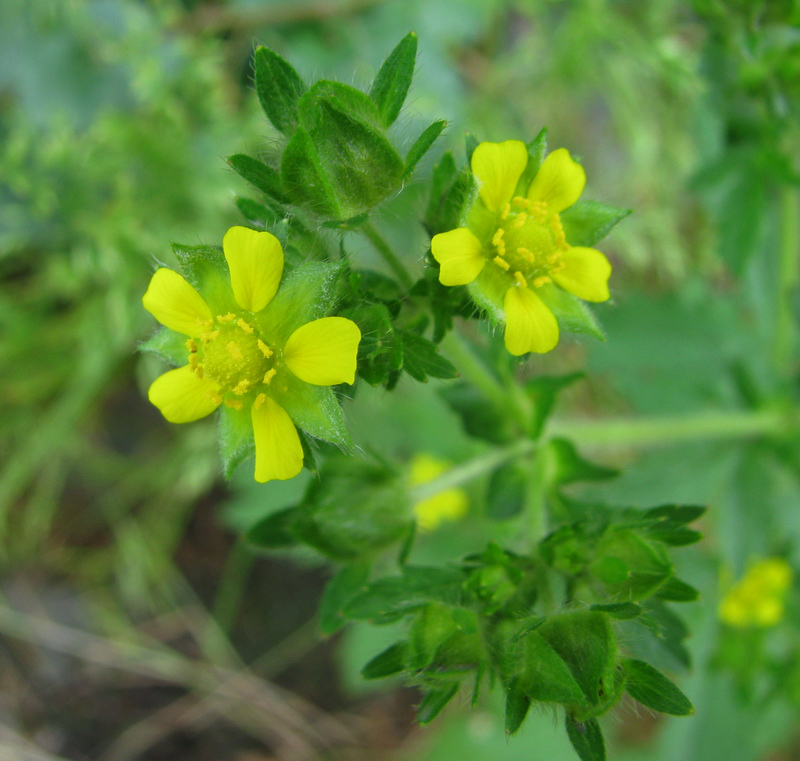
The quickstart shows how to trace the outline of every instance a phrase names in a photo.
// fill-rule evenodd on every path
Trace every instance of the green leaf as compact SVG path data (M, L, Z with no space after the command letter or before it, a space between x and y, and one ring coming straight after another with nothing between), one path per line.
M170 364L177 366L182 366L188 363L188 350L186 344L187 337L165 327L160 327L152 336L137 347L139 351L155 354Z
M447 385L439 390L439 394L460 418L465 431L470 436L497 444L507 443L515 437L515 429L504 410L498 408L470 384L461 382Z
M358 351L358 376L372 385L380 385L386 383L392 373L400 370L403 362L403 342L395 331L391 314L387 306L381 303L366 304L341 311L341 315L354 321L360 328L362 336Z
M251 225L263 229L273 227L279 224L281 220L278 214L266 205L246 197L236 197L235 203L240 212ZM285 239L280 242L285 246Z
M452 607L436 604L427 604L416 617L409 633L409 655L408 666L413 671L421 670L432 664L438 652L457 632L457 627L453 619Z
M428 691L424 696L418 709L417 718L419 723L423 725L430 723L442 710L457 692L459 686L457 682L438 689Z
M290 134L297 124L297 106L301 97L306 91L306 87L293 67L283 58L273 51L260 45L255 52L254 58L256 91L263 110L277 130L286 135Z
M293 546L297 544L297 538L293 532L292 527L299 511L294 507L290 507L273 513L259 522L247 532L246 537L249 542L258 547L268 549L275 549Z
M647 521L657 521L670 527L679 527L695 521L701 517L706 511L706 507L702 506L668 505L658 506L644 511L643 516Z
M641 606L631 602L623 602L621 603L597 604L590 606L590 610L606 613L617 619L626 620L636 618L642 611Z
M580 456L570 440L559 438L552 438L548 444L549 453L551 454L555 468L553 479L554 484L560 485L583 481L604 481L620 475L618 470L591 463Z
M741 170L737 172L737 181L730 189L725 198L720 211L717 228L720 232L719 239L719 255L734 275L741 275L749 261L758 249L761 237L762 227L767 201L763 178L757 168L750 161L742 164Z
M658 591L656 595L659 599L676 602L693 602L699 599L700 594L698 590L685 582L673 577L666 582Z
M532 422L530 428L530 436L535 439L539 437L555 405L558 395L564 388L585 377L585 372L577 372L566 375L560 376L538 376L525 383L525 390L534 405Z
M395 121L401 110L406 98L414 73L417 48L417 35L412 32L405 36L389 55L382 65L372 85L369 95L376 104L384 126L388 127Z
M518 678L512 678L509 683L506 689L505 718L505 730L508 735L513 735L518 731L525 719L530 708L531 700L522 687Z
M408 646L406 642L402 641L393 644L372 659L365 665L361 671L361 675L368 680L384 678L404 671L407 656Z
M320 80L314 84L305 97L301 99L298 107L300 123L312 133L319 125L320 114L319 109L320 101L326 100L339 110L352 116L373 127L380 127L380 115L375 104L369 96L354 87L338 82L327 80Z
M443 130L448 125L445 120L434 121L428 128L427 127L417 139L410 149L406 157L403 178L408 178L413 172L418 163L431 147Z
M637 701L650 708L659 712L677 716L690 715L694 713L694 708L689 700L677 686L651 665L643 661L631 659L624 662L627 677L626 690Z
M321 601L319 610L320 630L323 635L331 635L340 629L346 622L344 608L348 602L365 588L370 573L370 564L362 562L347 565L340 569L327 585Z
M490 479L486 495L486 516L494 520L507 520L519 514L524 508L529 476L529 465L523 462L512 461L495 470Z
M447 359L440 355L435 345L426 338L408 331L401 331L403 346L403 369L415 379L421 382L427 381L428 377L448 379L457 377L458 373L455 367Z
M274 169L263 162L244 154L234 154L227 159L229 165L244 179L263 193L280 201L284 200L283 194L281 190L281 181L279 173Z
M606 237L620 221L631 214L633 210L620 208L594 201L583 200L576 203L560 214L566 238L570 245L577 246L591 247Z
M254 440L250 409L236 410L223 405L220 408L218 435L219 450L223 465L223 473L226 479L230 479L236 467L254 453Z
M604 739L598 722L594 719L582 722L567 714L566 721L566 728L569 739L581 761L605 761L606 757Z
M281 161L281 181L287 195L293 202L320 216L329 216L335 219L342 219L356 214L347 214L342 208L321 160L316 146L310 134L303 127L298 127L285 149Z

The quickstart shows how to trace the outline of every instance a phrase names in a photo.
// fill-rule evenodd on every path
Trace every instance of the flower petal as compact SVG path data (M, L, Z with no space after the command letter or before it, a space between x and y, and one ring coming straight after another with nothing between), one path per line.
M612 270L610 263L603 253L591 248L573 247L562 254L563 269L552 273L553 280L563 289L582 299L592 302L602 302L609 299L608 281Z
M467 285L479 275L487 260L483 253L482 245L477 237L467 228L460 228L433 236L431 243L431 250L434 257L440 265L440 271L439 278L441 283L447 286Z
M518 181L528 162L528 153L525 144L518 140L509 140L500 143L484 142L478 145L472 155L471 164L472 171L478 181L480 196L487 208L493 211L499 211L512 198Z
M253 405L251 415L254 434L256 456L255 465L255 480L262 483L275 479L286 480L294 477L302 470L303 460L303 452L297 430L287 412L270 397L266 397L260 406Z
M186 423L195 421L212 413L221 403L217 385L208 378L199 378L188 365L167 372L155 380L149 388L148 397L151 403L155 405L170 423Z
M277 238L268 232L252 230L241 226L236 226L229 229L223 238L223 250L231 274L231 284L235 299L241 308L254 312L261 311L273 298L278 288L283 271L284 261L283 249Z
M511 286L505 294L504 307L506 316L505 345L510 353L517 356L530 352L545 353L553 349L558 342L559 328L554 315L534 291L525 287Z
M284 360L289 369L301 380L307 383L324 386L346 383L352 384L355 380L358 347L361 337L361 331L353 321L342 317L329 317L315 320L300 327L292 333L285 346L283 354Z
M202 296L178 273L167 268L159 268L154 274L142 299L144 307L163 325L179 333L193 337L198 337L210 326L212 318L211 311Z
M557 213L573 205L579 199L584 189L586 180L584 168L572 159L567 149L561 148L550 153L545 159L529 187L528 196L529 200L547 202L549 210Z

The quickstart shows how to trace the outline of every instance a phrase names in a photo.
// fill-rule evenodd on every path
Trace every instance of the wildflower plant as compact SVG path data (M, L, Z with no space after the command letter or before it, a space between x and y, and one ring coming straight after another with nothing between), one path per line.
M189 423L218 411L220 449L226 477L253 454L256 481L293 478L305 465L314 475L300 503L265 516L247 535L261 549L307 546L338 565L320 607L321 630L330 635L351 620L405 624L405 636L364 665L365 679L401 674L421 691L418 720L428 724L458 693L468 693L474 705L491 686L505 691L505 727L513 735L533 704L560 711L572 744L583 761L606 758L600 719L627 694L652 710L681 716L694 712L691 703L659 667L688 668L687 630L671 605L695 601L698 591L677 576L672 552L701 538L692 526L704 508L674 504L642 509L581 501L568 486L612 478L617 472L585 460L576 442L549 434L547 422L562 390L581 377L540 374L528 355L556 351L569 332L603 338L601 327L585 303L609 301L612 264L596 246L630 211L582 198L587 174L566 147L548 153L546 129L532 140L466 141L466 165L444 152L427 180L429 202L418 220L431 235L430 251L394 251L373 224L373 210L402 190L446 125L436 120L403 150L391 130L403 106L414 73L417 39L410 33L392 51L367 92L334 81L305 82L280 54L259 46L254 55L257 98L279 137L275 151L260 158L236 153L228 162L260 195L236 200L247 225L227 230L220 247L174 245L181 274L167 266L155 270L143 304L163 326L142 346L177 366L152 381L148 397L170 423ZM404 462L369 456L370 442L352 442L345 423L350 400L363 382L392 392L404 374L413 382L441 379L441 394L481 452L456 465L421 452ZM425 566L414 561L417 538L446 520L452 533L477 515L506 524L507 543L485 542L457 562ZM360 266L349 242L357 235L367 239L387 265L384 273ZM425 262L422 276L413 277L408 267Z

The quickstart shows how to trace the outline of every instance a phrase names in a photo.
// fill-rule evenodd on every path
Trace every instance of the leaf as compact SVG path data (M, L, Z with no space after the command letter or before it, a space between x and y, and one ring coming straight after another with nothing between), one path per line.
M428 377L447 379L458 377L457 369L447 359L440 355L435 345L427 339L409 331L401 331L403 346L403 369L415 379L421 382L427 381Z
M719 256L726 263L733 274L741 275L749 261L757 250L760 241L767 200L762 177L751 161L743 164L737 181L730 190L724 200L719 215L717 228L720 232L719 239Z
M540 436L545 424L553 410L559 394L565 388L586 376L584 372L576 372L567 375L559 376L538 376L525 383L525 390L534 405L532 422L530 428L530 436L535 439Z
M165 327L160 327L152 336L137 347L139 351L153 353L172 365L182 366L188 363L188 350L186 345L187 337Z
M283 58L273 51L263 46L258 46L254 55L256 91L263 110L276 129L286 135L290 134L297 124L297 105L301 97L306 91L306 87L293 67Z
M505 718L505 730L508 735L513 735L518 731L527 715L531 702L531 700L520 685L520 680L512 677L506 689Z
M495 470L490 479L486 495L486 516L494 520L506 520L519 514L524 507L529 475L527 462L512 461Z
M651 665L641 660L629 659L624 662L627 676L626 691L637 701L650 708L659 712L677 716L690 715L694 713L694 709L690 701L677 686Z
M615 226L623 219L631 214L633 210L620 208L594 201L584 200L576 203L560 214L566 238L570 245L577 246L591 247L606 237Z
M528 162L519 182L519 186L522 190L524 195L541 166L545 156L547 148L547 140L548 130L544 126L534 139L527 145L528 151Z
M290 507L273 513L260 521L247 532L246 537L249 542L258 547L268 549L274 549L292 546L297 544L297 539L291 528L298 513L297 507Z
M698 590L692 586L678 579L673 577L666 582L658 591L656 595L659 599L676 602L691 602L695 601L699 598L700 594Z
M328 216L339 219L354 215L343 212L321 159L316 146L310 134L303 127L298 127L283 152L281 163L281 181L287 195L291 200L320 216Z
M505 411L499 409L470 384L460 382L447 385L439 390L439 394L460 418L465 431L470 436L487 441L494 444L506 444L514 438L515 432L513 425Z
M458 682L441 688L428 691L424 696L417 713L418 722L423 725L430 723L443 709L456 693L458 689Z
M263 162L244 154L234 154L227 159L229 165L244 179L263 193L280 201L285 200L281 189L281 181L279 173L274 169Z
M618 476L620 472L615 469L597 465L585 460L580 456L572 443L568 439L554 438L548 443L549 451L552 455L555 466L554 484L560 485L583 481L604 481Z
M372 659L362 668L361 673L364 679L370 680L384 678L402 672L405 668L405 663L407 654L408 646L404 640L393 644Z
M565 331L590 336L601 341L606 341L605 334L591 310L579 299L571 294L551 284L546 284L536 290L538 294L555 315L561 328Z
M413 31L403 38L389 55L382 65L372 85L369 94L376 105L380 114L384 126L388 127L395 121L401 110L404 103L413 78L416 59L417 45L417 35Z
M403 173L404 179L410 176L418 163L431 147L443 130L448 125L445 120L434 121L428 128L427 127L417 139L410 149L405 160L405 169Z
M365 588L370 570L370 564L362 562L344 566L335 574L326 587L319 607L320 630L323 635L330 635L336 632L345 624L346 620L344 609L348 602Z
M606 757L603 735L598 723L594 718L584 722L577 721L574 717L566 715L566 728L569 739L581 761L605 761Z
M280 221L278 214L266 205L246 197L236 197L235 203L240 212L245 218L250 223L254 226L264 229L278 225ZM283 246L287 241L281 239L281 235L277 235Z
M590 610L606 613L617 619L626 620L636 618L642 611L641 606L631 602L623 602L621 603L597 604L590 606Z

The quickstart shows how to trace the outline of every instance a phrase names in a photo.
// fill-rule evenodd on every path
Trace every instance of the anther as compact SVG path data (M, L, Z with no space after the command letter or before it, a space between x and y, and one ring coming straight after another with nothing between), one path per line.
M251 384L251 382L247 379L241 379L237 384L232 390L234 394L240 396L246 393Z
M534 279L533 284L535 288L539 288L544 285L552 282L551 278L545 274Z
M256 397L253 403L253 409L257 410L263 405L266 400L266 395L263 393L259 393Z
M233 313L228 313L224 315L218 315L216 318L217 322L222 324L232 322L237 316Z
M240 318L237 322L237 326L241 329L248 334L253 334L254 328L244 320Z
M217 405L221 404L223 400L221 396L217 393L212 392L207 394L207 398L214 402Z
M204 369L202 365L197 365L194 369L194 371L198 378L202 379L204 376Z
M194 353L198 351L198 346L196 342L193 338L188 338L185 343L186 347L190 353Z
M510 264L504 259L500 255L493 258L493 262L507 272L510 268Z
M277 373L276 368L270 368L265 374L262 381L264 384L269 385L274 377Z
M509 202L506 202L503 207L500 217L503 220L507 219L511 209L511 206Z
M528 285L527 281L524 275L518 271L514 271L514 277L516 284L522 287L527 287Z
M492 240L492 244L495 246L499 246L502 242L503 237L506 231L502 228L498 228L494 234Z
M527 208L530 204L530 200L520 196L516 196L512 198L511 203L515 206L522 208Z
M243 357L241 350L238 345L234 341L230 341L226 347L229 353L235 361L242 361Z
M201 338L204 344L208 344L219 336L220 330L216 330L214 331L210 331L203 334Z
M199 364L199 359L196 353L190 353L188 360L190 368L194 371L196 370Z
M243 403L239 400L225 399L225 405L230 408L237 410L241 410L243 407Z
M269 358L273 356L274 352L270 348L269 346L260 339L257 340L257 345L259 349L265 358Z
M525 247L518 247L517 252L523 259L530 263L533 263L535 259L534 255Z
M528 218L528 214L522 210L517 216L512 226L516 229L523 227L526 222Z

